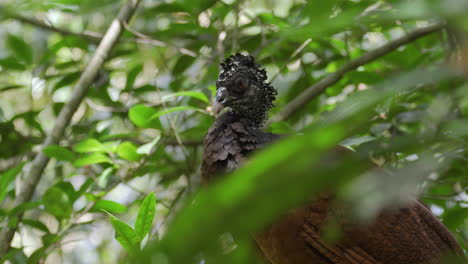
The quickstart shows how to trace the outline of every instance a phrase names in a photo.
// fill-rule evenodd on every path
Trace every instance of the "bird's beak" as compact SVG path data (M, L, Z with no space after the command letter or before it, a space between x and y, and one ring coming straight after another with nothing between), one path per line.
M224 87L219 87L216 94L216 97L212 105L212 112L215 114L217 114L222 111L225 107L226 106L222 104L228 101L228 92L226 88Z
M215 99L212 104L212 112L216 115L224 109L225 107Z

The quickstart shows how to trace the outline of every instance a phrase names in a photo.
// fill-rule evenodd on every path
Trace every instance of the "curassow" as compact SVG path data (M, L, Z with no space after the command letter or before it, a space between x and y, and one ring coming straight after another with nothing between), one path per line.
M255 233L254 238L265 258L272 264L337 264L378 263L399 264L440 263L440 259L447 254L464 255L453 236L425 206L415 199L404 207L383 210L372 222L365 226L352 224L336 209L332 206L333 196L325 193L307 204L293 209L265 229ZM217 82L216 100L213 111L217 112L226 106L231 109L218 117L207 133L204 144L204 153L201 170L204 181L208 182L241 166L250 153L280 138L281 136L263 132L262 126L277 94L276 90L267 81L266 71L257 64L252 56L246 56L238 53L221 64L222 69ZM341 226L341 237L337 243L328 243L322 237L321 229L332 216ZM347 149L343 148L337 152L346 152ZM350 149L348 155L354 154Z

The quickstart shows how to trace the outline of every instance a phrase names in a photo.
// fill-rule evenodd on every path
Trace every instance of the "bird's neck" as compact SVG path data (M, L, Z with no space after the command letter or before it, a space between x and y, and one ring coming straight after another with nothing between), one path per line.
M239 118L244 119L253 127L260 128L258 129L262 128L264 123L265 123L267 117L267 113L268 112L263 109L245 109L241 111L232 111L232 114L238 117Z

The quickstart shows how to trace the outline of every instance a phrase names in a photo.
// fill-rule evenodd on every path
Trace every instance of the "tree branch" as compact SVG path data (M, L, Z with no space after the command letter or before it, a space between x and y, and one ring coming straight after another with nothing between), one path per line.
M79 106L90 86L102 67L110 52L117 42L123 30L122 22L127 21L131 18L140 1L141 0L128 0L112 23L103 37L88 65L80 77L79 81L74 87L71 99L62 109L58 117L52 130L43 143L42 148L55 144L58 144L64 133L73 115ZM46 166L48 163L49 159L42 151L37 154L29 168L25 173L25 176L15 201L15 206L31 200L32 196ZM12 239L16 231L17 227L11 227L5 226L0 233L0 256L4 256L8 250ZM17 217L21 219L22 212Z
M328 75L310 87L305 90L285 106L280 112L275 115L267 122L267 126L274 122L282 121L286 119L306 105L310 101L325 91L329 87L339 81L347 72L352 71L359 67L375 60L393 51L401 46L412 42L422 37L441 30L446 25L440 24L435 24L429 26L420 28L413 31L400 38L393 40L378 48L365 54L358 58L347 63L335 72Z
M75 36L87 41L98 44L102 40L103 36L102 34L95 32L87 31L80 33L78 33L64 29L55 27L52 25L47 24L39 20L22 16L18 14L13 13L7 10L5 13L5 17L16 20L25 24L29 24L42 29L49 31L55 32L65 36ZM0 6L0 8L5 8L3 7Z
M99 33L90 31L79 32L75 32L50 25L39 20L26 17L9 11L5 11L5 16L12 19L19 21L23 23L32 25L39 28L49 31L55 32L65 36L75 36L89 42L98 44L102 41L103 35ZM136 38L125 38L121 41L127 42L131 42L150 45L154 46L165 47L169 47L173 48L179 52L186 55L193 57L197 57L199 55L193 51L189 50L185 48L180 48L172 44L157 40L150 37L141 33L135 31L128 27L128 26L125 22L124 25L125 29L136 36ZM0 9L4 8L0 4Z

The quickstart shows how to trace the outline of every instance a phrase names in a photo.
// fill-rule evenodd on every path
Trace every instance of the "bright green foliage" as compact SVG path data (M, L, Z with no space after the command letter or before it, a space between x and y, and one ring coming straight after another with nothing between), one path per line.
M8 170L9 171L3 172L0 176L0 203L4 199L6 195L9 190L10 185L15 179L15 178L21 170L24 165L24 163L21 164Z
M103 210L110 213L123 213L127 211L127 207L123 205L113 201L107 200L100 200L96 202L90 210L90 211L99 212L99 210Z
M72 211L72 206L69 195L60 188L56 187L51 187L44 193L43 200L45 210L53 215L58 219L61 219L69 217Z
M150 230L152 226L153 221L155 214L156 198L154 194L155 193L150 193L143 201L140 206L138 214L136 220L135 225L135 229L140 238L140 240L143 240Z
M66 148L61 146L55 145L51 145L47 147L42 151L49 157L54 158L58 160L60 160L72 162L75 160L76 156L75 154Z
M107 150L106 149L102 143L95 139L91 138L90 138L80 142L74 146L74 151L81 153L94 152L104 152Z
M117 240L127 251L133 254L140 250L140 244L151 229L155 214L156 199L154 193L150 193L145 198L140 205L134 228L125 223L109 213L110 221L115 231L115 236ZM98 201L96 204L94 209L100 209L106 212L110 209L116 212L119 207L126 209L125 207L117 203L109 201Z
M139 160L140 156L141 155L137 153L137 147L133 144L130 142L124 142L120 144L117 149L117 153L120 157L129 161L135 161Z
M140 240L137 233L136 233L134 229L124 222L109 214L110 220L110 222L113 227L115 231L115 237L117 240L122 246L124 248L129 252L134 254L135 253L139 250L139 246Z
M134 105L129 111L129 118L136 126L144 128L156 128L160 127L160 125L157 119L153 119L152 117L156 114L156 110L152 108L142 105Z

